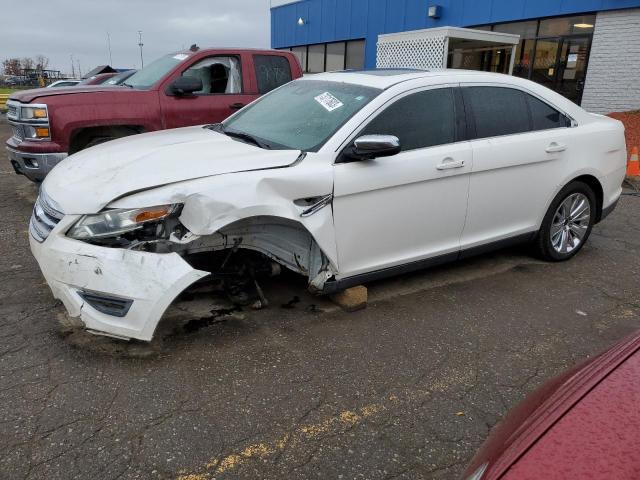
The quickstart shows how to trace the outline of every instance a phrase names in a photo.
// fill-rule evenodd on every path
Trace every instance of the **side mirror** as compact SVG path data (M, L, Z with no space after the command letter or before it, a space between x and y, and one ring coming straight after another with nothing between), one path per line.
M356 139L353 146L345 152L350 159L357 160L370 160L375 158L391 156L398 154L401 150L400 140L396 137L391 135L364 135Z
M195 77L185 76L180 76L171 84L170 88L172 93L179 96L192 94L203 89L203 84L201 79Z

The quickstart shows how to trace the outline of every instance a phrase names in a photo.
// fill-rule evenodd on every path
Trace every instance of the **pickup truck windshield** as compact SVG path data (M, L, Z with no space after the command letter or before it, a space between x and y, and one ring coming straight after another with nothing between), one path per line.
M124 82L124 85L137 89L141 89L142 90L151 88L154 84L160 80L177 65L185 60L190 56L186 53L179 53L177 54L170 54L162 57L156 60L149 65L134 74Z
M293 81L264 96L222 123L225 130L247 134L266 143L286 148L317 152L328 139L348 120L381 92L381 90L364 86L337 82L309 80Z

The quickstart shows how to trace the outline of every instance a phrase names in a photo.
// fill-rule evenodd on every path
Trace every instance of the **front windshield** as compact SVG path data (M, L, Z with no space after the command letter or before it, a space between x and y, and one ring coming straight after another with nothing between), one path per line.
M126 72L119 73L119 74L108 79L105 83L107 85L118 85L128 78L133 75L134 72L130 71L126 71Z
M137 89L149 89L160 80L177 65L185 60L189 57L189 54L183 53L179 53L177 54L170 54L156 60L144 68L134 74L124 82L125 85Z
M246 107L223 123L225 130L247 134L265 142L285 148L316 152L348 120L381 92L381 90L364 86L330 81L314 80L303 80L292 82L264 96L252 104Z

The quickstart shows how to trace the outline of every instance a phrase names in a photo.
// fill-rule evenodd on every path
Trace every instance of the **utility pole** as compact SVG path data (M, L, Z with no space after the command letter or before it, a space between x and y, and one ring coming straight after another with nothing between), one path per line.
M141 68L144 68L143 51L142 31L140 30L139 29L138 34L139 40L138 45L140 49Z
M112 66L113 66L112 56L111 43L110 38L110 34L111 33L107 32L107 43L109 55L109 65Z
M80 64L80 60L78 58L77 60L77 64L78 74L79 78L82 78L82 73Z
M73 54L70 54L71 65L72 69L71 72L72 74L72 78L76 78L75 72L75 68L74 63Z

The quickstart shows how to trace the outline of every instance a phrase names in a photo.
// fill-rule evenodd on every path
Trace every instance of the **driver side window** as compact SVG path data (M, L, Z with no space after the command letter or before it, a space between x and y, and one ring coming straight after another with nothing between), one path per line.
M398 137L403 151L405 151L456 142L456 120L454 94L452 88L441 88L423 91L408 95L396 101L379 114L358 135L392 135Z
M239 58L231 56L218 56L205 58L190 67L181 75L198 78L202 81L203 89L193 93L197 95L226 94L238 94L242 92L242 81Z

